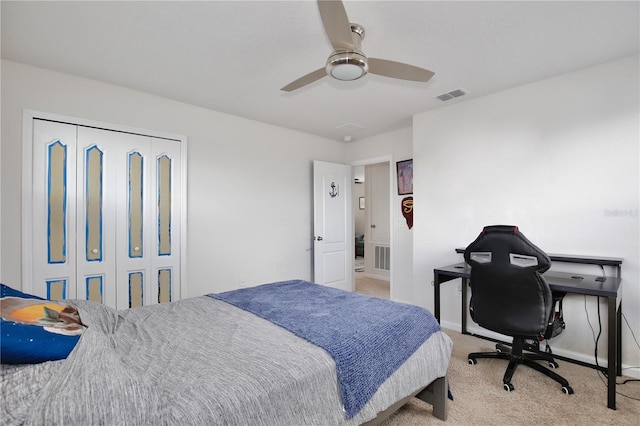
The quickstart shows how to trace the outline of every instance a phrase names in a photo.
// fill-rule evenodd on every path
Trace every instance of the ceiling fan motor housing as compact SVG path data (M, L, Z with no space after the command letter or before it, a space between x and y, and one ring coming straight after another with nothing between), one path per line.
M353 49L349 50L337 50L327 59L326 70L327 74L338 80L347 81L356 80L367 74L369 70L366 56L360 50L362 41L365 35L365 28L356 23L350 23L351 34L353 45Z
M343 52L337 52L333 54L328 58L326 66L326 72L334 78L345 81L350 81L358 79L365 75L369 70L366 56L360 53L351 51L345 51Z

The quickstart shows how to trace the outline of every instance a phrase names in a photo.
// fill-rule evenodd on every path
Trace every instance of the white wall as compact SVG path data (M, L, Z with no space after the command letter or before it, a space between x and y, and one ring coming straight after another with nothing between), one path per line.
M412 130L410 126L395 131L364 139L351 142L346 144L346 157L348 163L360 162L365 160L386 157L391 158L391 170L393 175L391 204L392 212L391 220L392 224L391 229L392 248L391 299L408 302L413 302L413 260L412 256L413 248L413 231L409 230L400 209L401 201L405 196L397 196L396 167L395 162L412 158Z
M636 336L640 336L639 225L639 154L640 126L638 57L635 56L416 115L413 128L414 184L416 210L414 230L414 294L421 305L433 308L433 290L429 284L433 277L433 268L461 261L453 248L464 247L478 235L485 224L513 224L546 252L623 257L623 313ZM585 312L585 305L597 332L596 299L569 295L565 303L566 331L552 342L555 353L574 352L588 361L594 362L594 343ZM460 296L454 284L444 286L441 297L443 324L460 329ZM640 366L640 353L627 324L623 323L623 366ZM602 336L598 352L606 358L606 336ZM600 274L599 267L587 267L592 274ZM606 328L606 308L603 304L602 316Z
M294 278L311 279L312 197L312 160L342 161L345 149L343 143L212 111L118 87L2 60L1 89L2 93L1 144L1 236L0 281L21 288L21 172L23 108L188 136L188 286L184 297L189 297L277 280Z
M517 223L525 234L548 252L623 256L624 312L637 337L640 333L640 288L638 275L640 228L638 224L639 160L638 56L573 73L415 116L414 126L345 144L192 106L130 90L2 60L0 236L0 281L15 285L20 282L22 110L27 108L187 136L189 141L188 297L284 278L311 278L311 160L352 163L390 155L394 171L396 161L415 158L414 195L417 206L413 230L408 229L400 212L400 199L394 179L392 203L392 298L432 308L432 268L461 260L452 250L467 245L487 223ZM560 338L560 348L579 353L592 360L593 344L584 313L584 300L574 300L566 305L568 329ZM460 300L453 284L443 289L443 325L459 326ZM623 328L623 364L640 365L637 349L625 324ZM493 194L489 185L497 179L504 193ZM591 319L597 318L593 301L587 301ZM598 353L605 353L605 338Z

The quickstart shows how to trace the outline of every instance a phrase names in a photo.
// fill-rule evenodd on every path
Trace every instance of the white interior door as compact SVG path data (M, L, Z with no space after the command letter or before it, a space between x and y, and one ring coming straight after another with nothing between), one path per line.
M354 242L352 212L351 189L352 176L351 166L319 161L314 161L313 165L314 187L314 282L349 291L354 291L352 262L354 257Z
M390 222L389 195L390 191L389 172L389 163L380 163L366 166L366 181L369 192L367 196L369 203L368 213L370 235L369 242L386 247L390 245Z

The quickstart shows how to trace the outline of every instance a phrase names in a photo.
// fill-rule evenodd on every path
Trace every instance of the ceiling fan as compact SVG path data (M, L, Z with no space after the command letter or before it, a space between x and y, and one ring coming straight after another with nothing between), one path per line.
M350 23L343 4L341 0L319 0L317 1L324 28L335 51L327 59L326 66L310 73L284 86L281 90L289 92L314 82L327 75L339 80L348 81L356 80L368 73L399 79L422 82L426 82L434 76L433 72L422 68L389 60L368 57L361 51L361 44L365 34L364 28L358 24Z

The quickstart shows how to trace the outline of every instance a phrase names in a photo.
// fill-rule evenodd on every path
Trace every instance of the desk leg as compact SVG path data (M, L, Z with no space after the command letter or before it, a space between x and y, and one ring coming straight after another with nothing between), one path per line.
M439 324L440 322L440 278L439 274L435 273L434 274L434 315L438 322Z
M617 297L608 297L608 365L607 369L608 377L607 402L608 408L615 410L616 408L616 379L618 367L618 320Z
M616 360L617 364L617 376L622 376L622 302L620 301L617 311L617 327L616 331L617 345L617 358Z
M467 295L467 290L469 279L462 277L461 289L462 295L461 300L462 298L461 321L461 334L467 334L467 312L468 308Z

